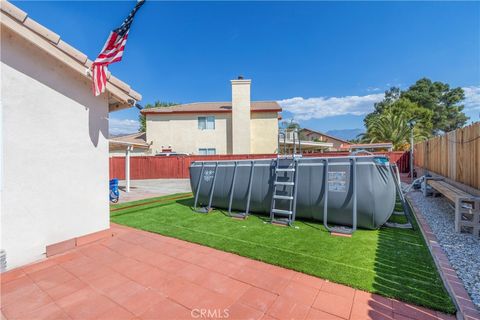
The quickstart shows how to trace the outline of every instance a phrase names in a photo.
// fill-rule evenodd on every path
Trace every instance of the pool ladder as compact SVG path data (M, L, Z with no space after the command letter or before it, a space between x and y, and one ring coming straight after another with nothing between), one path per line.
M287 166L282 166L280 163L288 159L277 158L275 169L273 187L272 204L271 202L270 219L271 223L292 226L295 220L295 216L297 195L297 187L298 177L297 173L298 169L298 163L296 158L291 159ZM289 208L284 208L286 203Z
M298 169L298 163L297 159L301 157L301 145L298 133L298 129L286 129L279 132L278 139L278 150L274 175L272 199L270 213L270 219L271 223L292 226L295 219L297 197ZM292 148L287 148L287 140L292 143ZM283 140L283 153L279 143ZM283 164L287 161L287 165Z

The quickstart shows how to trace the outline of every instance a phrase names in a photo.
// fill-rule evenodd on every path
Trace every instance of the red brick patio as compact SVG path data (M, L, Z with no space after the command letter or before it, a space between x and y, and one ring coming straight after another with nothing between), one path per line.
M336 284L317 278L202 246L113 224L112 229L116 236L79 247L64 254L55 256L38 263L13 270L1 275L1 305L2 317L9 319L203 319L208 318L241 319L454 319L454 317Z

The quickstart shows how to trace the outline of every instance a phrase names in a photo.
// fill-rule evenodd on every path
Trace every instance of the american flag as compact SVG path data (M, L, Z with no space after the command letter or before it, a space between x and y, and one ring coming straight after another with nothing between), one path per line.
M92 65L93 92L96 97L105 91L107 80L106 73L108 65L122 60L123 54L127 40L129 31L135 15L139 8L144 4L145 0L140 0L138 2L119 28L113 30L110 34L102 50Z

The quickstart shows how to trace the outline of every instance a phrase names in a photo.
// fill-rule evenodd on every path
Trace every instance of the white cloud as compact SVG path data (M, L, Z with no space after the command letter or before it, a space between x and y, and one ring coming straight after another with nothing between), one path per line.
M464 109L465 111L480 110L480 86L471 86L469 87L464 87L463 89L465 93L465 99L463 103L465 107Z
M139 127L139 123L137 120L127 119L120 119L110 118L109 121L109 132L111 135L126 134L138 132Z
M385 97L383 93L361 96L328 97L316 97L310 98L296 97L279 101L278 102L282 107L286 111L293 113L296 120L301 120L318 119L343 115L364 115L373 111L373 104L380 101Z
M295 121L302 120L319 119L336 116L347 115L365 115L373 111L373 104L380 101L385 97L383 93L360 96L328 97L314 97L310 98L296 97L278 101L284 110L293 113ZM480 86L471 86L467 87L463 87L465 94L465 99L463 102L466 111L480 110ZM367 91L374 91L378 88L368 88Z

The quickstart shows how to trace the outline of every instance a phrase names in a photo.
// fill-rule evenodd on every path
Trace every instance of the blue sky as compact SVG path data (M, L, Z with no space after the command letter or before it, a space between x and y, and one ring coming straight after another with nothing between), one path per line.
M230 80L240 74L252 79L252 100L279 100L284 108L283 118L296 118L303 126L325 131L336 129L361 128L363 116L371 110L374 102L381 99L384 90L393 85L405 88L423 76L467 89L466 113L475 121L479 120L480 106L480 2L189 2L147 1L133 23L123 61L110 66L111 71L143 95L142 105L157 100L183 103L205 101L229 101L231 96ZM36 20L58 33L65 40L86 54L93 60L101 49L110 31L119 26L134 5L136 1L108 2L83 1L73 2L17 1L13 2ZM136 130L138 110L132 109L110 114L111 133L128 132Z

